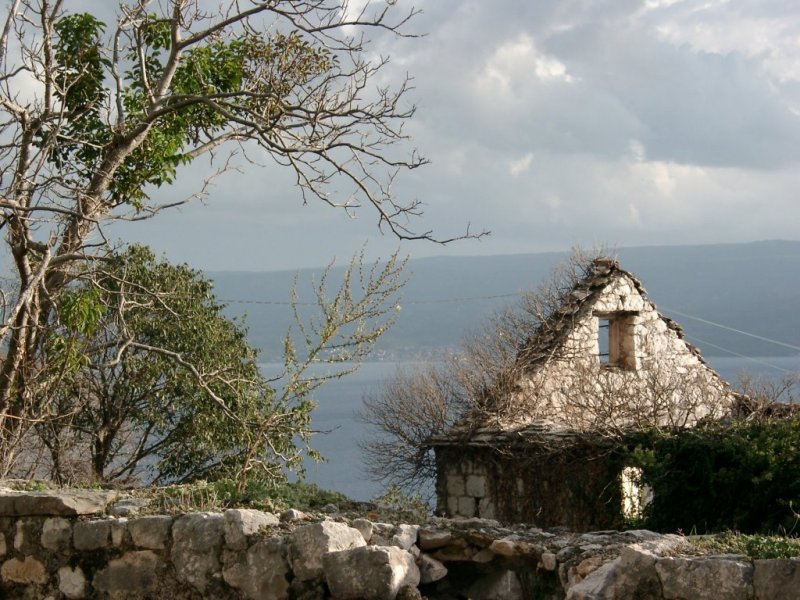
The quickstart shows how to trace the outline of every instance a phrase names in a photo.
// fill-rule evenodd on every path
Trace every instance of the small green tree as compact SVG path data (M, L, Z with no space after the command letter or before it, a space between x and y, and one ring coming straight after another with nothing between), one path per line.
M308 446L314 389L327 379L345 374L369 349L391 320L392 295L398 290L401 266L393 258L383 267L365 273L350 266L338 291L328 298L324 280L317 291L321 315L317 324L303 325L304 343L301 353L287 337L286 376L278 389L259 372L256 351L248 345L244 326L226 318L212 292L212 284L186 265L173 265L157 258L145 247L133 246L89 271L61 298L59 326L51 331L46 345L58 384L50 386L49 414L35 429L47 453L50 474L62 483L87 478L97 481L130 480L156 482L225 477L278 479L289 469L299 469L304 452L317 456ZM327 356L348 362L346 367L311 376L307 367Z

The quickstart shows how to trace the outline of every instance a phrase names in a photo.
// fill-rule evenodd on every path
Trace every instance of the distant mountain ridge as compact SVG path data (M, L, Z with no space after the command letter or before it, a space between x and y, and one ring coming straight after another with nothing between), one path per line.
M705 355L783 356L800 354L796 349L738 333L733 329L800 348L800 241L775 240L749 243L684 246L662 246L619 248L614 252L622 267L638 277L661 312L682 325L690 342L698 346ZM536 288L568 253L541 253L515 255L419 258L408 261L408 282L402 292L397 324L379 340L378 354L396 358L435 354L443 349L456 347L466 334L478 328L495 310L514 303L515 298L508 295ZM287 300L296 277L301 301L310 300L308 282L319 277L323 269L308 269L300 271L247 272L221 271L206 273L214 281L217 298L230 302L226 312L231 316L247 315L250 342L262 349L264 361L280 358L281 341L292 321L292 312ZM339 268L333 271L334 280L343 270Z

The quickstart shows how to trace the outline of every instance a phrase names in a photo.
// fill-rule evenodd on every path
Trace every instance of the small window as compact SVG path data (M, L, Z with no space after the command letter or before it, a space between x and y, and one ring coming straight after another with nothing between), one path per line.
M597 340L598 360L601 366L616 367L627 369L636 369L636 354L634 330L635 326L635 313L616 313L596 315L598 320Z
M600 318L599 321L598 328L599 360L601 364L609 364L610 360L610 348L611 326L611 320L607 318Z

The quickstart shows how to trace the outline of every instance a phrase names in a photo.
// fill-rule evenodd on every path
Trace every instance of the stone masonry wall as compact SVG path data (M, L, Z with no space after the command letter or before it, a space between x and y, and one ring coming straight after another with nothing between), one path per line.
M545 527L566 527L575 532L619 527L623 522L620 474L622 467L611 451L587 445L576 445L555 451L547 448L516 448L511 451L486 446L450 447L436 447L438 512L442 515L496 519L506 523L533 522Z
M575 533L548 531L521 524L509 529L487 519L434 519L423 525L390 524L339 514L334 506L328 515L305 515L292 509L279 516L248 509L168 515L134 515L136 504L122 501L108 507L114 493L24 493L0 492L0 597L10 599L221 599L308 600L332 598L373 600L469 598L480 600L645 598L656 600L682 598L772 600L795 597L800 585L800 560L750 560L742 556L700 557L686 555L686 541L681 537L644 531Z
M584 311L561 347L554 349L552 358L527 373L518 396L512 404L519 408L510 420L521 421L544 418L565 422L574 427L617 426L622 427L641 420L647 420L656 425L687 426L704 417L721 417L731 409L733 399L729 386L716 375L659 314L653 303L642 295L631 278L618 272L611 280L588 312ZM617 360L604 365L599 358L599 321L608 318L616 329L617 350L610 349L611 356L617 355Z
M440 466L437 470L440 479L437 483L438 495L440 502L439 510L442 514L493 519L499 518L492 500L487 479L487 467L481 462L465 457L465 452L460 448L455 456L444 458L445 450L439 450L437 454Z

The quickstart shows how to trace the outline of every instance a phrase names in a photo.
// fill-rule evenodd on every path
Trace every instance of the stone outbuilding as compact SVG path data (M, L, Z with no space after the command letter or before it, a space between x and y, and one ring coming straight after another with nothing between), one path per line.
M437 495L439 511L450 516L497 518L509 522L533 522L540 526L565 526L577 531L621 526L626 515L635 514L648 498L630 479L635 476L616 452L612 440L631 429L656 427L671 428L690 427L704 419L717 419L730 414L736 400L730 388L704 360L698 349L686 341L682 329L672 320L660 314L639 281L612 259L596 259L541 323L533 336L520 350L503 386L494 398L443 435L431 440L437 460Z

